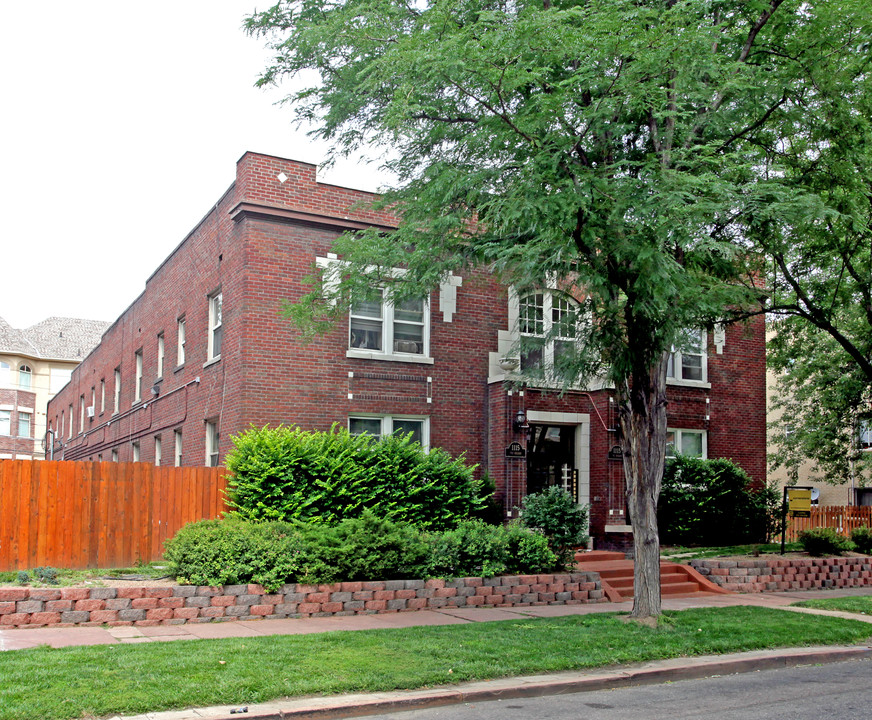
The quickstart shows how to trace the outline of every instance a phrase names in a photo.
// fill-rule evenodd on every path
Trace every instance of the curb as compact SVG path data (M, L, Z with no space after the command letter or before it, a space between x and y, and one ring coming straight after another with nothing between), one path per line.
M429 708L457 704L585 692L771 669L872 658L872 647L856 646L837 646L796 649L765 650L716 656L705 656L658 661L606 670L576 671L464 683L450 688L444 688L281 700L243 708L217 707L150 713L134 716L114 716L112 720L325 720Z

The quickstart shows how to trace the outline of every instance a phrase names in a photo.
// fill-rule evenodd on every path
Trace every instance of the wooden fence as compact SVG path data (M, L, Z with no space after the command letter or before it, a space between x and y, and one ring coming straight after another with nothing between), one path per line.
M223 468L189 467L157 467L144 463L0 460L0 571L26 569L42 566L73 568L128 568L138 561L147 562L161 558L164 540L172 536L186 523L205 518L216 518L226 509L223 492L226 486Z
M851 531L862 526L872 527L872 506L812 506L810 518L795 518L789 517L786 537L787 541L795 541L799 533L804 530L822 527L834 528L840 533L846 536L850 536Z

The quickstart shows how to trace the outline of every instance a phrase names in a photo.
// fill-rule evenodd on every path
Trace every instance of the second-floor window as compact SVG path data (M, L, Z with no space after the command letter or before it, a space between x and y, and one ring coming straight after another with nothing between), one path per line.
M0 410L0 435L4 435L8 436L11 435L11 411L7 410Z
M135 353L135 373L134 396L134 403L140 402L142 398L143 363L143 357L142 350L140 350Z
M555 291L538 291L519 296L519 328L521 339L520 368L522 372L552 376L556 379L563 379L569 371L577 339L578 306L571 300Z
M672 380L678 381L707 382L707 356L706 352L707 334L705 330L689 329L680 333L669 359L667 369L667 377Z
M422 298L414 298L403 301L395 305L383 297L378 299L356 303L351 307L349 329L349 349L387 355L412 355L425 356L429 355L428 340L429 308L427 302Z
M21 365L19 369L19 387L22 389L29 390L32 386L32 369L27 365Z
M31 437L32 427L32 413L18 411L18 433L19 437L27 438Z
M184 365L185 361L186 328L185 318L183 317L178 319L177 326L177 366Z
M113 413L118 413L120 409L121 381L121 373L120 368L116 368L114 372L114 402Z
M160 333L157 337L157 370L156 374L157 378L161 378L163 375L163 370L165 351L165 345L164 334Z
M223 333L222 310L223 300L222 293L219 292L209 297L209 331L208 338L207 359L210 360L219 358L221 354L221 350Z

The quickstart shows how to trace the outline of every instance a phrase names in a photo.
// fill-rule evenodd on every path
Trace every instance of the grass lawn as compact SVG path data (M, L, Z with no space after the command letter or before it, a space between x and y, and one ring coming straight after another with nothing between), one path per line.
M61 719L223 704L242 705L290 696L361 692L443 685L462 681L583 668L662 658L814 644L849 644L868 640L872 632L868 624L838 618L814 617L764 608L739 607L699 609L666 613L659 627L652 629L624 622L618 613L388 630L325 633L315 635L193 641L55 649L43 648L0 653L0 720L43 718Z
M756 557L762 555L781 554L781 543L773 543L716 547L692 547L670 546L661 547L661 558L665 560L673 560L685 562L691 559L742 556ZM803 552L804 550L801 544L797 542L786 543L785 552Z
M858 596L854 597L832 598L810 600L794 603L795 606L819 609L841 611L860 614L872 615L872 596Z
M155 562L127 568L89 569L77 570L62 568L40 568L39 570L55 571L56 575L51 583L45 582L36 568L23 571L27 576L15 571L8 571L0 572L0 584L15 585L28 585L34 587L56 586L61 587L66 586L88 584L99 586L106 577L129 579L153 580L167 577L169 572L168 563L164 562Z

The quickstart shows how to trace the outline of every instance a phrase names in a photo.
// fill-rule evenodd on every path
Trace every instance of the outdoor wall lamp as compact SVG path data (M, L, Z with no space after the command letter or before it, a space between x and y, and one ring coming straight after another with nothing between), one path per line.
M513 421L513 428L515 432L520 432L524 431L529 430L529 425L526 420L526 416L524 410L519 410L516 415Z

